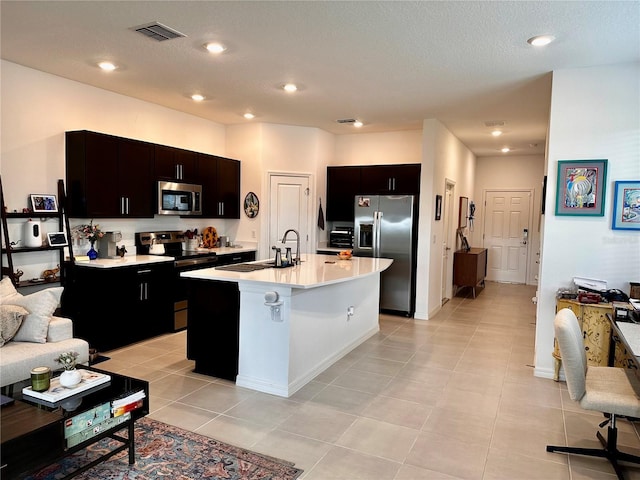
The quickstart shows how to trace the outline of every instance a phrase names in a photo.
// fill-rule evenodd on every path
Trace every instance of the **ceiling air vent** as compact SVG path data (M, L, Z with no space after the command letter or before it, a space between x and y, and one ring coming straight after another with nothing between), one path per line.
M338 124L339 123L342 124L347 124L351 123L351 124L356 122L356 120L352 118L348 118L350 119L340 119L336 120Z
M503 121L499 121L495 120L493 121L485 121L484 123L486 127L501 127L505 126L505 122Z
M144 35L157 41L162 41L187 36L162 24L158 22L153 22L153 23L137 27L134 27L134 30Z

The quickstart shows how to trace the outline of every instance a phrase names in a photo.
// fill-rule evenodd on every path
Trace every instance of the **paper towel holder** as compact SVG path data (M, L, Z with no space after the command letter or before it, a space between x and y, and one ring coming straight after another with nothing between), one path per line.
M264 298L265 300L265 306L270 307L271 313L271 320L275 322L282 322L281 311L281 307L284 302L279 299L279 294L274 291L265 292Z

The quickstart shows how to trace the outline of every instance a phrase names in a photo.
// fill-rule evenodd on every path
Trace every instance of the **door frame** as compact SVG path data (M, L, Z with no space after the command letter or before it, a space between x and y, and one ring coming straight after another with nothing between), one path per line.
M266 201L268 214L263 217L261 225L263 227L261 230L259 252L264 252L265 258L271 256L271 246L269 242L271 219L271 215L274 210L272 207L271 188L272 177L277 176L298 177L307 179L309 191L308 195L309 199L307 207L307 230L309 233L309 238L308 242L310 253L315 253L317 232L314 226L313 208L316 203L312 201L315 197L315 181L313 173L301 172L271 171L270 169L265 176L263 190L266 194Z
M532 227L534 211L535 195L535 189L525 188L491 188L483 190L483 207L484 205L482 224L482 246L485 247L485 240L487 212L487 194L491 192L493 193L500 192L528 192L530 196L528 217L529 231L528 239L526 247L525 274L525 278L524 285L528 285L529 281L531 254L532 236Z
M448 178L445 178L444 187L444 191L442 209L443 219L442 236L443 234L442 248L444 248L445 240L453 243L447 259L446 266L442 260L444 252L440 252L441 275L440 276L441 280L444 284L444 289L441 284L441 292L444 291L445 298L449 299L453 298L453 260L455 249L455 229L457 226L457 222L453 222L454 215L453 214L456 182ZM449 189L451 190L451 197L448 203L446 194ZM439 303L443 304L443 298L441 298Z

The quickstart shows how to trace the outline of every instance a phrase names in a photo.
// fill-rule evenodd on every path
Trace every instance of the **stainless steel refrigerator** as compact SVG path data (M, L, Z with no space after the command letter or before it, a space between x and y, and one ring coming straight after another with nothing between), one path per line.
M371 195L357 195L355 199L354 230L354 255L361 256L390 258L394 260L391 266L381 274L380 309L400 312L412 317L415 310L415 287L417 243L417 210L416 197L409 195L393 196Z

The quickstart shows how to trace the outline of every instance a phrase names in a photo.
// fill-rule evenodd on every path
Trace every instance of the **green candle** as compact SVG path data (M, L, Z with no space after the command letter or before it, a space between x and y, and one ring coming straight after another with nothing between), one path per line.
M51 370L49 367L37 367L31 370L31 383L33 391L42 392L48 390L50 386Z

